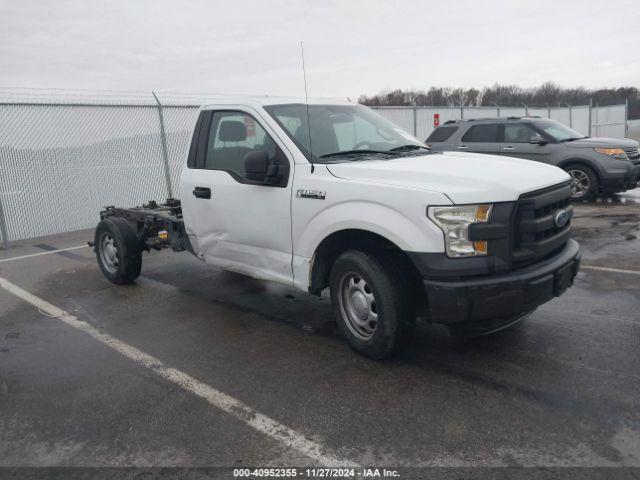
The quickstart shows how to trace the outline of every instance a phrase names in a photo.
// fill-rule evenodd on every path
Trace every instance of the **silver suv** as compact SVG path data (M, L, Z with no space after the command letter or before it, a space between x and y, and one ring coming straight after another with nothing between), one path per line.
M572 185L572 200L590 200L599 193L612 193L625 191L636 187L640 178L640 157L639 142L629 139L588 137L556 121L535 117L510 117L504 118L459 120L449 121L435 129L425 143L435 151L464 151L523 158L548 163L562 168L571 175Z

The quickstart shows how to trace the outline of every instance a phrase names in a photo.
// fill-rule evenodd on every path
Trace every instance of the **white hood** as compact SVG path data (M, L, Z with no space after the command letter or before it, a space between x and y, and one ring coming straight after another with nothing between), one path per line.
M488 202L515 201L522 194L555 185L570 179L569 175L559 168L538 162L503 156L456 152L445 152L418 156L411 156L381 160L374 159L326 165L330 172L340 178L391 185L398 185L444 193L456 204Z

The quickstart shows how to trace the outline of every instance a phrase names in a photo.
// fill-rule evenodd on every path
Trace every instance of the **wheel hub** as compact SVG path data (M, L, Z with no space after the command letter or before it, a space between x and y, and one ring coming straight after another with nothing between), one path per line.
M356 314L360 319L364 320L368 317L369 311L367 300L364 294L357 290L351 294L351 301L353 309Z
M100 256L101 262L105 269L110 272L113 273L117 272L119 262L118 251L114 240L108 233L104 233L100 240Z
M569 173L571 177L571 195L575 198L579 198L587 194L590 188L590 180L588 176L584 171L580 170L571 170L567 173Z
M355 272L344 274L339 284L341 289L338 296L341 312L346 325L355 336L363 340L367 340L373 336L376 331L378 324L378 316L376 302L373 292L364 279Z

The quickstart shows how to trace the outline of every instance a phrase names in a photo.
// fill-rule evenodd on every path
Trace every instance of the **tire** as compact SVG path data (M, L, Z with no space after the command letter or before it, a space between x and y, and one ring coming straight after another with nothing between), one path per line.
M375 359L381 359L402 350L411 340L415 327L415 306L413 287L408 280L408 276L399 266L393 257L383 252L375 254L354 250L350 250L341 254L334 263L330 276L330 290L333 312L340 329L351 347L362 355Z
M590 201L594 199L598 193L599 187L598 178L594 171L590 168L581 164L571 164L564 167L565 171L570 174L572 191L571 196L571 201Z
M98 263L102 272L106 278L115 284L121 285L133 283L141 271L142 259L141 250L137 236L126 220L113 217L102 221L97 225L95 233L95 251Z

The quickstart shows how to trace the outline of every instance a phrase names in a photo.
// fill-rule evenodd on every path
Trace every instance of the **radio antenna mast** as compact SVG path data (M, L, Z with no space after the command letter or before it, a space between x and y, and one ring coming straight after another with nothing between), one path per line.
M310 153L311 173L314 173L314 168L312 148L311 132L310 119L308 97L307 82L304 55L304 48L302 40L300 43L303 75L305 95L305 100L307 120L308 126L309 148Z

